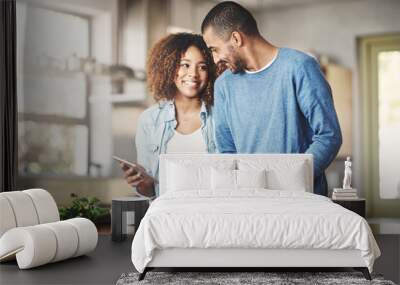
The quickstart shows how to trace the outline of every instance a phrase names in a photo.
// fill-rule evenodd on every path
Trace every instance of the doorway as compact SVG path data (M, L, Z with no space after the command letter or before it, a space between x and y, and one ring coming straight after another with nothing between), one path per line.
M361 93L363 104L363 183L367 201L367 216L372 217L385 217L400 218L400 212L400 87L400 34L360 38L358 43L360 59L359 57L361 76Z

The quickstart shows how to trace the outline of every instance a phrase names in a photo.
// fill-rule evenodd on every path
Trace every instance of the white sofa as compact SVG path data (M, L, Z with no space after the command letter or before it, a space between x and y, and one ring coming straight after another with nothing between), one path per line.
M63 221L60 221L58 209L53 198L46 190L40 189L31 189L23 191L1 192L0 194L0 262L16 259L20 269L27 269L62 260L83 255L94 250L97 244L98 236L97 230L93 222L85 218L75 218Z

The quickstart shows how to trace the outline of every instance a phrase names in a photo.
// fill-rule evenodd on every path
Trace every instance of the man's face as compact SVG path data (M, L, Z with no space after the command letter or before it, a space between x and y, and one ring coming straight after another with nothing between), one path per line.
M220 69L222 64L223 65L230 69L232 73L237 73L245 71L245 63L240 56L238 48L234 46L231 42L231 35L226 41L222 38L216 33L212 27L208 27L203 34L203 38L212 53L214 61Z

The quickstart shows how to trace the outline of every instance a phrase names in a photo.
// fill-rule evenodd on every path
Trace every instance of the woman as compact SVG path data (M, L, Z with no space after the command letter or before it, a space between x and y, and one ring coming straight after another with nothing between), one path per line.
M158 103L144 111L140 116L136 138L137 157L138 163L137 167L131 167L122 163L121 166L124 171L124 177L128 184L136 188L139 194L147 196L158 196L158 173L159 155L165 153L193 152L202 153L213 153L216 149L214 141L214 135L211 109L213 102L213 85L215 78L215 69L212 56L200 35L180 33L167 36L155 44L149 56L147 64L148 86Z

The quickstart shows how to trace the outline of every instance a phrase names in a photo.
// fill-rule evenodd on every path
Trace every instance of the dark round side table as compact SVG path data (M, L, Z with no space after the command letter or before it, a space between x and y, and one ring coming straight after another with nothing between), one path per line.
M126 214L130 212L134 212L134 220L135 232L139 225L147 210L149 206L149 199L147 198L137 197L132 196L128 197L113 198L112 201L111 223L112 233L112 241L124 241L127 237L127 221Z

